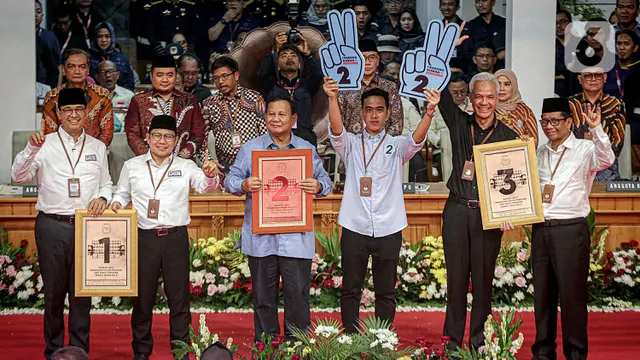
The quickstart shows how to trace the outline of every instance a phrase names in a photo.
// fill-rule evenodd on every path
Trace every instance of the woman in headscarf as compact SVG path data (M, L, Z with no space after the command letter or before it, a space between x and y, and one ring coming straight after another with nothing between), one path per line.
M133 70L131 66L130 59L116 48L116 37L114 28L110 23L102 22L96 26L91 48L89 52L91 56L90 76L96 79L96 74L99 64L105 60L109 60L115 63L117 70L121 74L116 84L135 92L135 84Z
M403 53L407 50L411 50L423 46L425 38L425 33L422 28L420 21L415 11L410 8L404 8L401 13L399 18L400 28L399 38L400 40L400 48Z
M533 112L524 102L519 91L517 77L513 71L504 69L496 72L495 75L500 84L498 100L496 107L496 117L509 127L520 135L527 135L533 139L537 148L538 140L538 127L536 118Z
M330 10L331 6L328 0L311 0L310 6L304 15L300 23L301 26L310 26L315 28L320 31L327 40L330 40L330 34L329 32L327 15L329 10Z

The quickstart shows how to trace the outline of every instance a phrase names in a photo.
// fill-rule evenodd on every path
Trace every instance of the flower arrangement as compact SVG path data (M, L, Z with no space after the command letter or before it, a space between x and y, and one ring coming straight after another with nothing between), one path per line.
M42 306L43 302L44 294L42 293L43 281L36 261L30 261L26 256L27 240L21 240L20 247L16 247L8 241L6 233L0 227L0 307L23 306Z
M190 353L195 355L196 359L200 359L204 351L209 347L220 340L219 335L211 333L206 323L206 318L205 314L200 314L198 332L196 333L190 324L190 345L180 340L175 340L171 342L177 346L171 351L176 359L181 359L185 356ZM238 345L233 345L233 338L228 338L225 345L233 355L238 351Z
M465 346L452 353L451 356L464 360L489 360L493 359L516 360L516 355L521 348L524 340L523 334L519 332L516 338L516 333L521 326L523 322L520 317L516 318L515 312L500 312L497 316L489 315L484 327L485 345L478 350Z

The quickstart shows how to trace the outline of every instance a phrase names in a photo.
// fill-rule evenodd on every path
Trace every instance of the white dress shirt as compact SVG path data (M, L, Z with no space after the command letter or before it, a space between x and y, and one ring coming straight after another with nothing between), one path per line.
M66 133L63 128L59 127L60 139L57 132L46 135L44 143L41 147L36 147L27 142L26 148L17 155L12 167L12 179L22 184L30 181L36 176L38 188L38 197L35 209L48 214L65 215L74 215L76 209L86 209L91 201L99 197L104 197L109 203L112 195L112 182L109 174L106 149L104 143L83 132L76 143L73 137ZM75 177L80 180L80 197L74 198L69 197L68 180ZM78 160L84 137L86 137L86 142L74 174L64 151L61 138L73 164Z
M611 148L609 137L603 130L601 125L589 130L594 140L586 140L578 139L572 134L554 151L549 142L537 150L537 162L539 171L541 191L544 189L544 185L551 184L555 187L551 204L543 202L543 207L545 219L550 220L570 219L582 217L586 217L590 211L589 197L592 185L597 172L610 167L615 160L615 155ZM567 150L559 165L552 182L550 182L551 175L565 147Z
M384 130L376 136L372 136L365 131L364 134L352 134L343 129L342 135L334 136L329 127L330 140L333 147L343 160L346 168L346 177L338 222L341 226L363 235L378 237L383 237L397 232L408 226L402 189L403 165L413 157L424 145L424 140L420 143L415 143L412 132L409 136L387 136L368 166L366 175L364 165L362 150L362 136L364 136L367 162L385 134ZM370 197L360 197L360 178L365 176L372 177L372 192Z
M135 94L131 91L123 87L116 85L113 91L111 91L113 109L119 111L114 111L114 132L124 132L124 119L126 115L126 110L129 107L131 100Z
M176 156L168 157L159 167L153 160L149 151L145 154L135 157L125 162L121 171L116 191L113 198L113 202L118 202L125 208L132 200L132 208L138 211L138 227L142 229L164 228L189 225L190 221L189 210L189 198L190 188L194 188L199 193L209 192L215 189L219 183L218 177L212 178L207 177L203 172L193 161ZM154 185L157 186L173 157L173 162L167 174L155 193L155 199L160 200L158 219L151 219L147 217L149 200L154 198ZM153 176L153 185L149 172L147 161L150 165Z

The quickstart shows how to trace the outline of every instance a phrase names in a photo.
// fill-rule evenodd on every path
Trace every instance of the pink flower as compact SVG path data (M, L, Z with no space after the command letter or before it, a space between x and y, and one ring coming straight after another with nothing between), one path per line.
M334 285L335 288L340 288L342 284L343 278L340 276L335 276L332 278Z
M4 283L0 283L0 291L4 291L2 290L6 289L6 284Z
M517 253L517 257L519 261L523 262L526 261L527 254L527 250L523 249L521 251Z
M17 273L13 265L9 265L6 269L5 271L7 276L11 277L15 277Z
M205 276L205 279L208 281L206 282L213 283L215 280L215 275L211 273L207 273Z
M15 291L15 289L13 285L10 285L8 289L9 294L13 294Z
M201 278L197 280L197 281L193 283L194 285L194 286L198 287L202 287L204 282L204 279Z
M515 284L520 287L525 287L527 286L525 277L519 276L515 279Z
M312 274L316 274L317 273L318 265L317 263L313 262L311 266L311 270Z
M497 266L494 271L494 273L495 277L499 278L503 276L504 275L506 271L504 267L500 266Z
M214 284L210 284L207 289L207 292L208 296L212 296L215 295L218 289L217 288Z
M227 278L229 276L229 272L228 268L224 267L220 267L218 270L221 277Z
M12 261L10 257L5 255L1 256L0 257L0 265L5 264L11 264Z

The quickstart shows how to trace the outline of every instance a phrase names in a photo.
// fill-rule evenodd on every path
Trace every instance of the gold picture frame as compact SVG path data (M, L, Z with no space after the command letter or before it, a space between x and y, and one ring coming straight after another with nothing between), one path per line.
M110 296L133 297L138 295L138 223L137 211L121 209L116 213L110 210L105 210L101 216L95 217L88 214L87 210L76 210L75 221L75 296L79 297L100 296Z
M506 141L481 145L473 147L475 165L483 227L484 230L500 228L501 224L506 221L510 222L515 226L544 222L544 216L540 188L540 184L536 158L535 142L531 139L526 142L519 140Z

